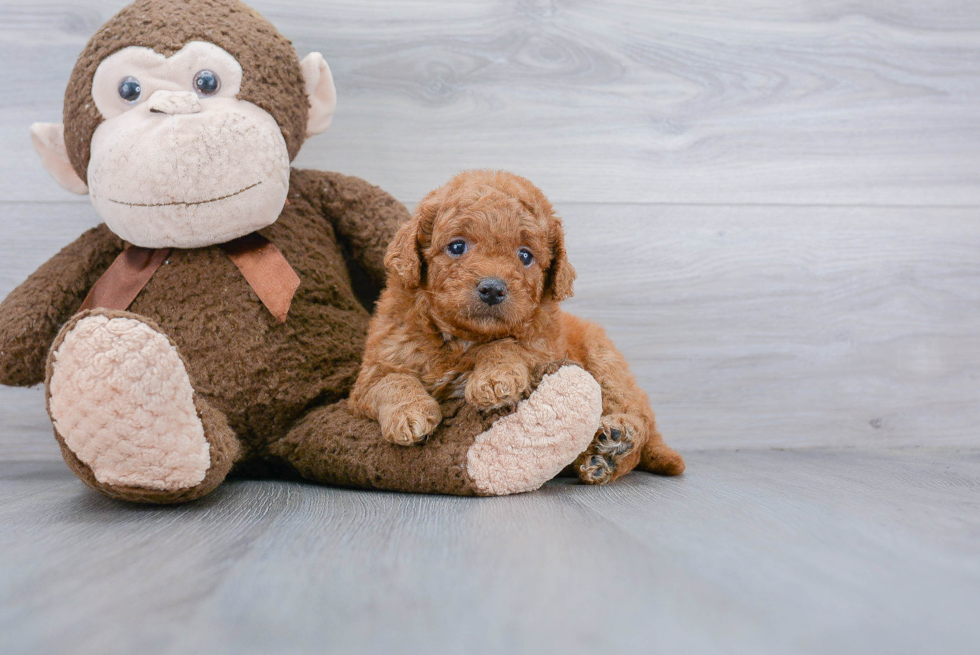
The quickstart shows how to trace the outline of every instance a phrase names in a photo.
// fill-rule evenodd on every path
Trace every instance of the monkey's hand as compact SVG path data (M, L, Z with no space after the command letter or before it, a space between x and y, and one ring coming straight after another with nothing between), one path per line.
M110 232L104 224L88 231L43 265L0 303L0 384L15 386L31 386L44 381L47 352L62 325L77 311L90 288L123 249L123 242Z

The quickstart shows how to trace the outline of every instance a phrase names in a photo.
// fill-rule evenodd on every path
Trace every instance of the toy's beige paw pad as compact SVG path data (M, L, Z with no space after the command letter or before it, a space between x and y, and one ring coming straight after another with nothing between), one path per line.
M616 415L602 417L601 425L588 449L577 460L577 471L580 479L589 484L602 484L610 480L619 467L620 461L637 447L636 438L637 430L630 420Z
M545 376L531 396L520 403L514 413L499 419L485 432L479 435L467 455L467 472L479 492L488 495L502 495L535 490L554 477L588 447L599 427L602 408L601 388L591 375L578 366L565 366L553 374Z
M169 491L190 488L202 482L210 465L210 448L194 404L192 387L187 372L176 350L167 338L140 321L129 318L111 318L95 315L79 320L53 354L49 407L55 427L69 449L92 470L96 480L104 484Z

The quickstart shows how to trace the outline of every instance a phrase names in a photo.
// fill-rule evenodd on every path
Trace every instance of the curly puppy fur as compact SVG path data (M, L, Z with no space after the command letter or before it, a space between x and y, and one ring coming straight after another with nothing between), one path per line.
M462 173L424 198L411 220L400 227L386 254L387 285L370 326L363 364L350 399L355 412L378 421L386 439L404 446L423 441L442 420L439 402L459 397L485 411L509 406L520 400L532 384L532 370L545 363L565 358L581 365L599 381L603 392L603 417L591 446L576 460L574 468L582 481L598 485L615 480L636 467L663 475L678 475L686 468L680 455L664 444L645 393L639 388L624 359L599 326L563 312L558 303L572 295L575 272L567 258L562 223L541 191L526 179L506 172L473 171Z

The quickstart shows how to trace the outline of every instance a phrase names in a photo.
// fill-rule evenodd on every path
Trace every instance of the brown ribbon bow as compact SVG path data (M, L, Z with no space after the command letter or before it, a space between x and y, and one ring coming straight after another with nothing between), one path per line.
M265 306L280 323L285 323L292 300L301 281L277 247L259 233L253 233L220 246L238 268L247 282ZM99 308L126 310L169 256L171 248L153 249L130 245L121 253L93 286L83 302L80 310Z

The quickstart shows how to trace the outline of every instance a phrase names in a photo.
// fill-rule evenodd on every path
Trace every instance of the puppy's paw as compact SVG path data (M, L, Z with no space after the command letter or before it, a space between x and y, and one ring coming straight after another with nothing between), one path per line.
M639 430L637 422L627 414L611 414L602 417L600 427L588 449L576 459L575 468L580 480L588 484L603 484L618 478L629 471L623 470L624 460L632 453L636 452L641 445L638 441Z
M513 366L515 367L478 369L471 374L465 388L465 399L471 404L483 410L488 410L517 404L531 385L530 372L526 366Z
M381 410L378 418L383 436L387 441L400 445L408 446L424 441L434 430L442 420L442 414L439 404L431 396L389 406Z

